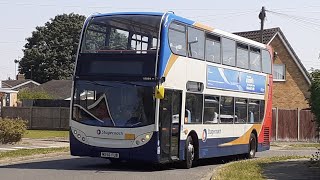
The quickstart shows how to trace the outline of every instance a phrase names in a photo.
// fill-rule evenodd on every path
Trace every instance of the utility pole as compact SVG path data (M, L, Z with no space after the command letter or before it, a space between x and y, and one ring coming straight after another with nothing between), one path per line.
M17 57L19 58L14 60L15 66L15 77L17 81L17 65L20 61L20 57Z
M266 16L265 7L263 6L259 14L259 18L261 21L260 37L260 42L263 43L263 36L264 22Z

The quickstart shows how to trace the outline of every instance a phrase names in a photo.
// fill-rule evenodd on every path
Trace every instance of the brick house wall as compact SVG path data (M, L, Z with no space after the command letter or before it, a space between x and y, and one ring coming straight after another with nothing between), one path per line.
M285 75L286 81L273 81L273 108L277 107L281 109L295 109L299 108L302 109L309 108L307 100L309 96L308 88L309 90L309 84L292 57L278 35L277 35L270 44L277 53L277 57L274 62L274 64L285 64L285 71L286 69Z

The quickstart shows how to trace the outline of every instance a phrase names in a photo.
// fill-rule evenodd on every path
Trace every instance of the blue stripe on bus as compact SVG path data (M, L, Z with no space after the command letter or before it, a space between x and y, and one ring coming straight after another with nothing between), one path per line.
M265 151L270 149L270 145L265 146L261 143L259 143L258 146L257 150L258 152Z
M157 153L157 146L158 132L154 132L153 136L152 137L148 143L142 146L134 148L113 148L97 147L85 144L76 139L71 131L70 132L70 149L71 155L76 156L102 157L101 156L101 152L108 152L119 153L120 158L118 159L122 160L141 161L142 161L154 163L160 162L160 157Z
M158 65L158 78L160 78L164 76L165 69L167 65L169 59L171 55L171 52L169 44L168 33L168 28L171 22L174 21L178 21L191 26L192 25L194 24L194 21L189 20L175 15L170 13L168 14L167 14L164 20L164 24L162 25L161 44L160 46L161 48Z

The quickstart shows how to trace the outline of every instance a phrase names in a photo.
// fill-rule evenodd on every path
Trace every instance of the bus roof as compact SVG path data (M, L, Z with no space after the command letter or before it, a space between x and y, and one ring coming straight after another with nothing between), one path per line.
M260 48L267 48L267 45L248 39L219 29L213 28L215 27L208 26L199 22L194 21L180 16L175 15L173 12L168 12L167 14L170 18L170 19L178 21L188 25L197 27L205 30L208 32L233 39L239 42L246 43L256 46ZM167 13L165 13L159 12L115 12L113 13L95 14L91 16L93 17L110 16L115 15L145 15L162 16Z
M106 16L115 15L146 15L161 16L165 14L166 13L156 12L115 12L114 13L110 13L98 14L91 15L94 17Z

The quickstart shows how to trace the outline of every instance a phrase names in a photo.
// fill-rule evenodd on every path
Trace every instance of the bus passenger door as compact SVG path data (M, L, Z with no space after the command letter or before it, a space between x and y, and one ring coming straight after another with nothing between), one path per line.
M178 158L179 146L180 125L181 109L181 103L182 93L181 91L165 89L165 98L160 101L159 120L160 141L161 155L161 159L162 161L166 161Z

